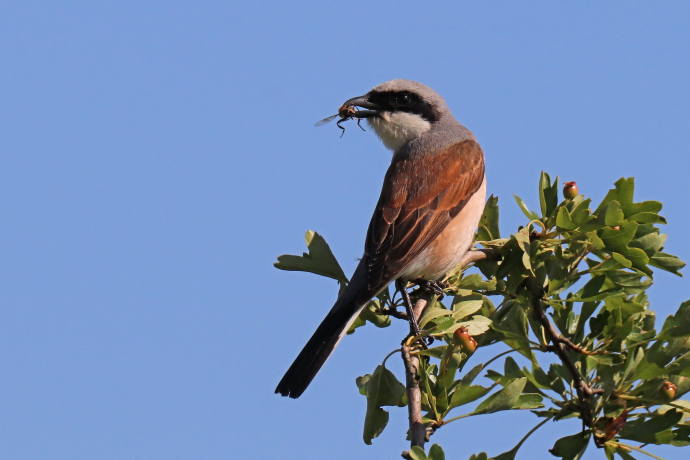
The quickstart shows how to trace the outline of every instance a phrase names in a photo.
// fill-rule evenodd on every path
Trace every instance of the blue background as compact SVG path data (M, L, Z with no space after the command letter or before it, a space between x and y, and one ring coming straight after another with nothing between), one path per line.
M390 425L370 447L360 440L366 403L353 383L356 376L371 372L406 332L403 323L383 330L367 326L345 340L301 399L294 401L273 395L275 385L337 296L336 282L311 275L281 272L271 266L280 253L302 253L307 228L323 233L348 274L354 269L390 155L370 132L362 132L350 122L342 140L335 123L315 130L313 123L334 113L341 103L388 79L407 78L426 83L444 96L457 118L475 133L486 154L490 192L500 196L502 229L506 234L525 222L511 195L516 193L537 208L536 183L541 169L579 183L580 191L599 200L620 176L636 176L638 199L660 199L669 222L667 251L690 261L687 189L690 106L690 8L686 2L362 2L4 2L0 4L0 453L1 459L396 458L405 447L406 410L392 408ZM522 412L474 417L444 427L434 437L454 460L485 450L493 456L511 448L538 420ZM660 272L650 295L661 319L690 297L687 279ZM546 425L524 445L517 458L554 458L546 451L558 437L579 431L578 420ZM669 460L687 457L681 449L649 447ZM585 459L605 457L591 445ZM397 357L388 366L401 374Z

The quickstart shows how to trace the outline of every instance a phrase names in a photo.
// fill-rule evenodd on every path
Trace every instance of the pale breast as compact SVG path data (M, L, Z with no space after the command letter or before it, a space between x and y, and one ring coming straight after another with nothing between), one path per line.
M481 186L472 196L465 206L430 245L420 253L400 274L399 278L410 279L423 278L429 280L437 280L441 278L456 265L471 246L473 242L475 232L484 209L486 197L486 177L484 177Z

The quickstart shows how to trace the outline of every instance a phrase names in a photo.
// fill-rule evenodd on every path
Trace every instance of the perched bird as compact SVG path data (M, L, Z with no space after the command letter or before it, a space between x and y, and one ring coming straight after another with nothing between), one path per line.
M429 87L413 81L396 79L377 86L363 96L347 100L340 109L360 108L353 117L364 118L386 147L393 152L392 162L385 175L382 190L367 232L364 254L348 285L274 390L283 396L298 398L308 386L368 301L394 281L401 286L409 280L439 280L458 263L471 245L485 204L486 188L484 156L472 133L455 119L443 99Z

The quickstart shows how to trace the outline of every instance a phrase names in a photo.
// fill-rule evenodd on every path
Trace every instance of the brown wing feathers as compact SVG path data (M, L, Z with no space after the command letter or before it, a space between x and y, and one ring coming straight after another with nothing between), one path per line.
M484 160L482 150L476 142L469 140L454 144L436 154L423 157L407 157L394 161L386 175L381 196L369 227L365 248L365 253L369 259L367 274L367 279L370 290L375 291L387 284L437 237L481 185L484 175Z
M370 299L389 283L440 233L480 186L484 175L483 153L476 142L467 141L453 145L433 156L415 159L405 158L394 161L386 176L381 196L369 227L365 248L365 255L354 273L350 283L288 370L276 389L276 393L296 398L301 395L333 350L350 322Z

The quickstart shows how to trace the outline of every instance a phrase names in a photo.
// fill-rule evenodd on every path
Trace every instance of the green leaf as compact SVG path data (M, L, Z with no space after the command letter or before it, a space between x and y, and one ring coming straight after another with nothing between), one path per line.
M567 208L561 207L559 210L557 217L556 224L558 228L566 230L573 230L579 226L573 222L571 218L570 214Z
M309 230L305 236L307 246L310 253L304 253L303 256L287 255L278 256L278 261L273 265L278 269L290 271L300 271L309 272L334 279L343 284L347 284L348 280L324 238L316 232Z
M605 247L604 243L598 235L596 231L592 231L586 233L588 239L596 249L604 249Z
M371 301L365 306L360 314L360 318L368 321L375 325L376 327L383 328L387 327L391 325L391 320L389 316L378 313L379 305L375 302Z
M439 317L452 315L453 311L446 309L444 305L436 300L426 308L424 310L422 315L418 321L419 326L423 328L431 321Z
M623 460L636 460L629 452L624 449L620 447L617 447L615 452L619 455L620 455Z
M626 366L621 382L626 382L629 377L635 373L638 367L642 361L644 357L644 349L638 346L637 353L634 352L635 349L631 350L628 354Z
M479 364L474 367L462 378L461 383L463 385L468 388L484 368L484 364Z
M649 259L649 264L660 269L682 276L682 274L678 271L683 268L686 264L681 260L677 257L672 255L660 252L658 252Z
M494 413L500 411L512 409L514 405L518 402L521 393L528 379L523 377L512 381L499 391L493 394L479 404L472 414L476 415Z
M591 213L589 206L591 202L591 199L585 199L576 206L570 213L571 221L578 226L582 224L588 220Z
M361 395L366 396L367 396L367 393L366 386L372 376L371 374L365 374L364 376L358 377L356 379L356 384L358 388Z
M630 247L635 247L643 250L650 257L664 246L667 236L666 234L652 233L648 234L633 240L629 244Z
M456 387L453 393L448 409L449 412L452 409L469 403L478 400L487 394L494 386L488 388L477 385L466 386L460 382Z
M409 453L410 458L413 460L427 460L428 458L422 448L418 446L413 446L408 453Z
M482 334L489 330L492 320L480 315L474 315L471 320L458 323L444 329L443 328L443 332L438 333L435 335L445 334L449 334L453 332L463 326L468 329L468 333L472 336L477 336Z
M615 188L610 190L595 212L596 215L607 206L612 201L618 201L621 209L628 220L637 220L631 218L643 213L657 214L662 208L662 204L656 201L647 201L640 203L633 203L634 187L634 178L622 178L615 182Z
M623 248L618 248L619 252L627 259L631 261L633 267L639 270L648 275L652 274L651 270L646 266L650 261L648 257L644 251L640 249L636 248L628 247Z
M626 268L631 268L633 264L632 263L632 262L620 254L616 252L612 252L611 255L613 259L621 265Z
M427 457L431 460L445 460L445 454L443 450L439 445L435 443L431 447L429 451L429 456Z
M530 252L530 246L529 225L519 231L513 235L518 245L523 252L522 258L522 262L525 268L531 271Z
M363 438L366 445L372 445L372 439L379 436L385 428L389 420L389 413L380 407L375 407L370 410L367 409L363 434Z
M455 286L458 289L469 290L473 291L484 290L492 290L496 289L496 280L483 281L481 274L471 274L463 277ZM457 303L455 300L453 304Z
M541 395L534 393L524 394L520 395L516 403L512 407L512 409L537 409L545 406L542 404L543 398Z
M634 221L643 224L668 224L665 218L655 213L647 212L642 212L628 217L628 221Z
M565 460L579 460L587 449L590 437L590 432L586 433L580 433L562 438L556 441L555 445L549 452L554 456L563 458Z
M565 299L566 302L592 302L616 297L620 297L624 295L622 288L613 288L601 292L595 295L588 297L579 297L575 296ZM560 302L549 301L544 303L560 305Z
M530 221L539 220L539 215L535 212L529 210L524 202L521 198L514 194L515 195L513 195L518 205L524 214Z
M628 245L634 237L638 227L637 222L628 222L627 224L621 225L618 230L607 228L602 229L599 233L599 236L604 243L605 247L612 249L622 248Z
M669 316L664 323L662 330L659 337L668 338L673 338L690 337L690 300L681 304L675 315Z
M457 320L461 320L475 313L481 309L483 305L483 300L472 300L468 301L464 301L454 305L454 312L452 312L453 318Z
M506 344L520 353L532 361L534 361L534 353L529 349L528 322L527 316L522 306L517 301L507 301L499 312L506 312L498 325L492 324L493 329L504 336L503 340Z
M552 185L549 175L542 171L539 184L540 205L543 218L548 218L551 214L558 204L558 176Z
M666 444L673 440L674 436L670 430L674 426L683 419L683 413L674 409L666 412L660 415L654 415L647 420L639 419L627 423L619 433L619 437L645 443L662 444Z
M435 326L425 330L420 336L439 335L443 335L450 332L446 331L450 328L455 327L455 328L459 327L452 318L441 318L437 321L434 321Z
M488 460L488 457L486 453L484 452L483 452L479 454L473 454L470 458L469 460Z
M488 241L495 240L500 238L499 223L499 215L498 198L491 195L488 199L485 205L484 211L479 223L479 227L485 229L487 234L484 238L477 238L481 241Z
M354 333L356 329L365 325L366 324L366 320L358 316L347 331L347 335L350 335Z
M367 409L364 426L363 437L365 443L369 445L372 443L372 439L378 437L384 429L388 422L389 416L388 412L382 409L382 406L399 406L405 392L405 388L390 371L383 366L379 365L366 383Z
M620 225L625 222L624 214L620 207L620 203L617 201L611 201L603 213L604 219L604 224L610 227Z

